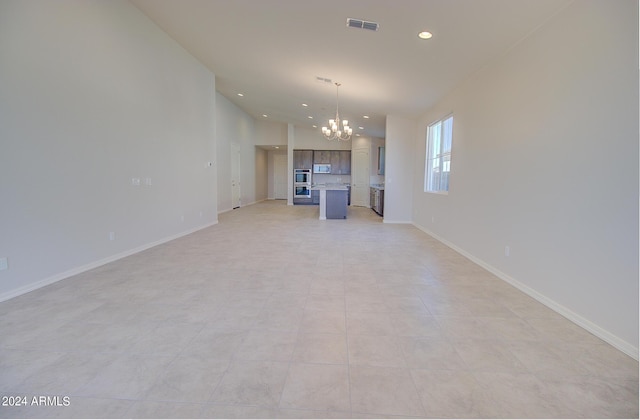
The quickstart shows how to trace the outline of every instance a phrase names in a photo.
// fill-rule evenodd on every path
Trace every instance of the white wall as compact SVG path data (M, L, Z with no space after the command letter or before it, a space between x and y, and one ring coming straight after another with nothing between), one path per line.
M385 153L386 157L385 180L384 209L384 223L412 223L413 189L414 180L413 173L414 161L416 152L414 146L417 125L415 120L403 117L388 115L386 121Z
M217 222L216 173L204 163L215 160L215 76L179 46L127 1L107 1L14 1L2 0L0 7L0 256L9 258L9 269L0 272L0 301L160 242ZM131 177L141 178L141 186L131 186ZM109 232L115 232L115 240L109 240ZM151 185L144 185L147 177L151 179Z
M574 3L500 59L448 96L421 118L415 144L414 199L413 220L417 224L629 354L638 356L638 3L632 0L610 1L583 0ZM449 196L423 193L425 126L451 112L454 116L452 169ZM510 246L511 257L504 256L505 246ZM387 137L388 151L393 143Z
M285 155L286 157L287 151L286 146L277 150L273 150L268 152L267 172L267 180L268 184L267 197L269 199L275 199L275 185L274 181L275 177L275 172L274 155ZM286 124L284 127L286 128ZM287 172L288 175L288 169Z
M256 146L255 151L255 201L262 201L268 198L268 185L269 181L268 172L268 152Z
M341 141L339 142L335 140L331 141L327 140L321 133L320 129L314 129L299 127L294 127L294 134L295 138L293 148L296 149L321 150L351 150L351 141Z
M379 175L378 172L378 161L379 147L385 147L385 139L378 138L374 137L368 137L371 145L370 160L370 184L383 184L385 181L385 174ZM411 171L408 172L411 173Z
M263 121L259 120L255 122L255 145L270 146L286 146L288 141L287 134L287 124L268 121Z
M217 144L218 206L218 213L232 210L231 195L231 143L235 142L240 145L241 155L240 162L241 206L245 206L256 202L256 150L255 143L256 139L255 120L221 94L216 91L216 134Z

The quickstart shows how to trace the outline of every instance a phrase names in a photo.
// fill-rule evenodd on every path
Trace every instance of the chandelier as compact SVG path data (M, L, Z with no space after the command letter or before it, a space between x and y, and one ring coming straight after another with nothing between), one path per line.
M329 127L322 127L322 133L328 140L332 140L336 139L339 141L346 141L350 140L352 133L352 128L350 128L348 124L348 120L340 120L338 108L338 89L341 84L336 82L336 114L335 119L329 119Z

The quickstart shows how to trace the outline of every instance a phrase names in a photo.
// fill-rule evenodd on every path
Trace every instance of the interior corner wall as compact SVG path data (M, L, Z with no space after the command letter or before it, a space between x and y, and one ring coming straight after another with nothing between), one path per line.
M68 276L217 222L216 173L207 163L215 161L215 76L169 37L128 1L4 0L0 4L0 245L0 256L8 258L9 268L0 272L0 300L4 300Z
M630 355L638 358L638 206L639 200L638 143L638 3L634 0L609 1L584 0L574 2L530 36L444 99L422 117L415 145L414 223L500 275L505 279ZM449 195L439 195L422 192L426 126L453 111L453 146ZM505 246L510 246L510 256L505 256Z
M255 142L256 137L255 120L221 94L216 91L216 134L217 144L218 208L219 213L232 210L231 181L231 143L238 143L240 147L240 198L241 206L245 206L256 202L256 151Z
M385 155L386 162L385 166L384 223L412 223L413 198L413 187L414 181L413 172L415 152L414 145L417 124L415 120L403 117L389 115L386 119ZM372 149L371 154L378 152Z
M268 152L262 148L256 147L255 152L255 202L266 200L268 197L268 183L269 177L268 156Z

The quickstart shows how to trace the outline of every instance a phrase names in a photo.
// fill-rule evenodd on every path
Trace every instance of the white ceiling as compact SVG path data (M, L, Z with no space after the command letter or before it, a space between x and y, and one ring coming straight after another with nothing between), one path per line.
M216 75L216 90L255 118L288 123L310 128L314 123L320 127L335 115L335 85L315 81L318 76L340 82L340 116L349 119L352 127L365 127L354 132L385 138L385 115L418 116L458 84L507 51L568 4L570 0L223 0L131 0L134 4ZM376 32L346 27L348 17L378 22L381 28ZM416 36L423 29L433 33L433 39L423 41Z

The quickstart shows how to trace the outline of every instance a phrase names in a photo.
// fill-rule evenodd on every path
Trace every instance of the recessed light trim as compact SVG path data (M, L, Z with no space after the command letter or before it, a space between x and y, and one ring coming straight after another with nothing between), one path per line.
M421 31L423 32L418 33L418 37L421 39L426 40L432 38L433 34L431 32L425 31Z
M308 104L304 103L302 103L303 108L304 107L308 107Z
M237 96L242 97L245 95L242 93L237 93Z
M363 118L367 119L371 118L367 115L364 115Z

